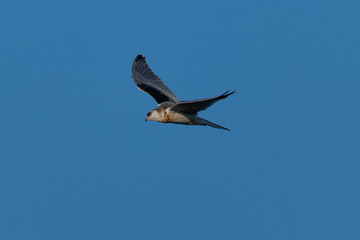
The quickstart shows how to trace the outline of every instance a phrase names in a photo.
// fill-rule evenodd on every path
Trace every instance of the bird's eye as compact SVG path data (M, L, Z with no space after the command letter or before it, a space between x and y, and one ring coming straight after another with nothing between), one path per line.
M151 114L151 112L148 112L147 115L148 118Z

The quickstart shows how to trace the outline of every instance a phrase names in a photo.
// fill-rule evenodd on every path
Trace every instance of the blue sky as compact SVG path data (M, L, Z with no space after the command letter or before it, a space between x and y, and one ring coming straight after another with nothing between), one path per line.
M360 18L358 1L249 1L6 1L0 1L0 203L0 239L233 239L360 239L360 194L359 190L360 128L359 94ZM229 128L231 132L211 128L144 122L145 114L157 105L151 97L139 91L132 82L130 71L132 62L137 54L143 54L153 70L173 91L180 99L187 100L216 96L227 90L238 90L235 94L199 114L204 118Z

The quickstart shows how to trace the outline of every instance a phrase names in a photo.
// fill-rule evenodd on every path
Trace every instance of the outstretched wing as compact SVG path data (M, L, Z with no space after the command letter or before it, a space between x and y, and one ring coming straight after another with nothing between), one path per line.
M158 104L168 101L176 103L179 101L172 91L163 83L159 77L155 75L146 63L145 58L141 55L137 55L132 65L132 69L131 70L133 79L137 87L141 90L147 93L153 97Z
M197 100L189 101L182 101L173 107L172 108L173 111L195 114L198 112L206 109L216 102L227 97L232 94L236 92L234 91L230 92L228 91L223 94L217 97L210 98Z

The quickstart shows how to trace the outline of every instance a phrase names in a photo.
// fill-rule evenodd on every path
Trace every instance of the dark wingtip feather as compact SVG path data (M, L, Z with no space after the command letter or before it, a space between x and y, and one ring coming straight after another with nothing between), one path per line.
M223 98L225 98L233 94L237 93L235 90L230 92L229 90L227 91L220 96Z
M138 54L135 59L134 61L136 62L140 60L144 60L145 62L145 57L142 55Z

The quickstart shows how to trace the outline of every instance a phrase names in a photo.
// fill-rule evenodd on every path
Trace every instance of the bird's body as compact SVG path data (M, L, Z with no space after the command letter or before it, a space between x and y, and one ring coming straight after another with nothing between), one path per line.
M136 85L140 90L145 92L152 96L158 102L158 108L151 110L147 115L145 120L155 121L165 123L170 123L190 125L206 125L217 128L228 130L227 128L220 126L202 118L197 115L198 112L204 110L217 101L225 98L235 92L227 92L217 97L205 99L189 101L179 101L175 95L171 91L151 70L146 63L145 59L142 55L138 55L135 59L132 66L132 76Z
M195 119L193 115L184 113L176 112L171 110L171 107L165 108L161 107L155 108L157 109L152 110L148 117L145 119L147 120L160 122L165 123L169 123L186 124L191 125L191 124Z

